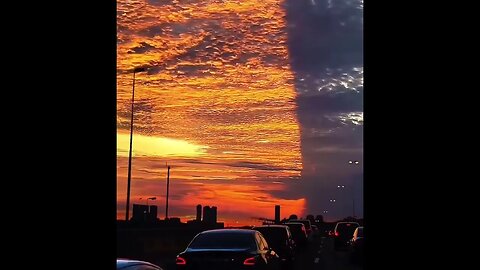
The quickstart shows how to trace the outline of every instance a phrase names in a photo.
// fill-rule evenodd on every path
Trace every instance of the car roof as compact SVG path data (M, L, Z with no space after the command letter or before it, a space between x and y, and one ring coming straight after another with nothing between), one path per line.
M288 226L286 225L263 225L259 226L256 226L252 229L261 228L284 228L288 229Z
M248 234L253 234L257 232L255 230L245 229L215 229L213 230L209 230L201 232L200 234L208 234L225 233L231 233Z
M337 222L336 226L337 225L342 224L349 224L347 223L351 224L355 224L359 226L360 226L358 222Z
M118 260L117 258L117 265L116 269L121 269L132 266L139 265L147 265L155 267L161 269L160 267L154 264L144 261L128 259L119 258Z
M290 222L302 222L307 221L311 223L311 221L306 219L293 219L295 220L290 220Z
M303 223L297 222L287 222L284 224L291 225L298 225L305 226Z

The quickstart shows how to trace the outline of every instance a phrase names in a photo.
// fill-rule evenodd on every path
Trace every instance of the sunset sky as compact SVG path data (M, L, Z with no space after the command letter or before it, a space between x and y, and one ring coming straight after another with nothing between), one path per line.
M218 219L229 225L259 224L255 217L273 218L275 204L281 205L281 216L322 214L327 221L352 215L354 199L356 216L363 216L363 1L273 0L118 0L117 5L117 218L124 219L125 212L133 67L146 66L149 71L136 74L131 203L145 203L146 198L156 196L157 200L148 203L159 205L159 218L165 217L166 163L171 166L169 216L181 217L183 221L194 218L196 204L218 206Z

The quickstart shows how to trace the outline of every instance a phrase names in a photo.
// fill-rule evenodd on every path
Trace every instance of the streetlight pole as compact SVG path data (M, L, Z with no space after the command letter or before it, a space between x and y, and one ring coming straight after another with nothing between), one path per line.
M145 71L147 70L144 68L138 67L133 70L133 80L132 91L131 112L131 117L130 134L129 153L128 168L127 189L126 213L126 215L125 220L128 221L129 217L130 196L131 182L131 165L132 153L133 131L134 107L134 100L135 78L135 73ZM147 202L148 204L148 200L147 198Z
M167 169L167 185L166 202L166 209L165 220L168 220L168 207L169 191L169 178L170 166L168 166Z

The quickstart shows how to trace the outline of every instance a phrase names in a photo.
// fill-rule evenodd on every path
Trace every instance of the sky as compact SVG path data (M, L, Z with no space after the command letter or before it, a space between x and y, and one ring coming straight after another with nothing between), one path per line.
M148 204L158 205L158 218L164 218L166 189L167 165L171 166L170 178L169 216L179 217L184 221L194 218L196 204L218 206L218 220L230 225L260 224L259 218L274 218L274 205L281 205L281 217L315 215L323 215L325 220L334 220L354 215L363 217L363 1L327 0L117 0L117 219L125 219L133 67L147 67L147 71L135 74L134 129L131 192L131 203L145 203L148 197L157 197Z

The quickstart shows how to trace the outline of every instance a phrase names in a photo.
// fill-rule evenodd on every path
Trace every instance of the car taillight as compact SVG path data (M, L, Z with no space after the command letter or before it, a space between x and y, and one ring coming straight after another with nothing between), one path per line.
M339 234L337 230L335 233L335 237L336 235L338 238Z
M177 257L176 260L176 264L179 265L186 265L186 261L185 259L181 257Z
M248 266L252 266L255 265L255 257L249 257L251 258L247 258L244 262L243 264Z

